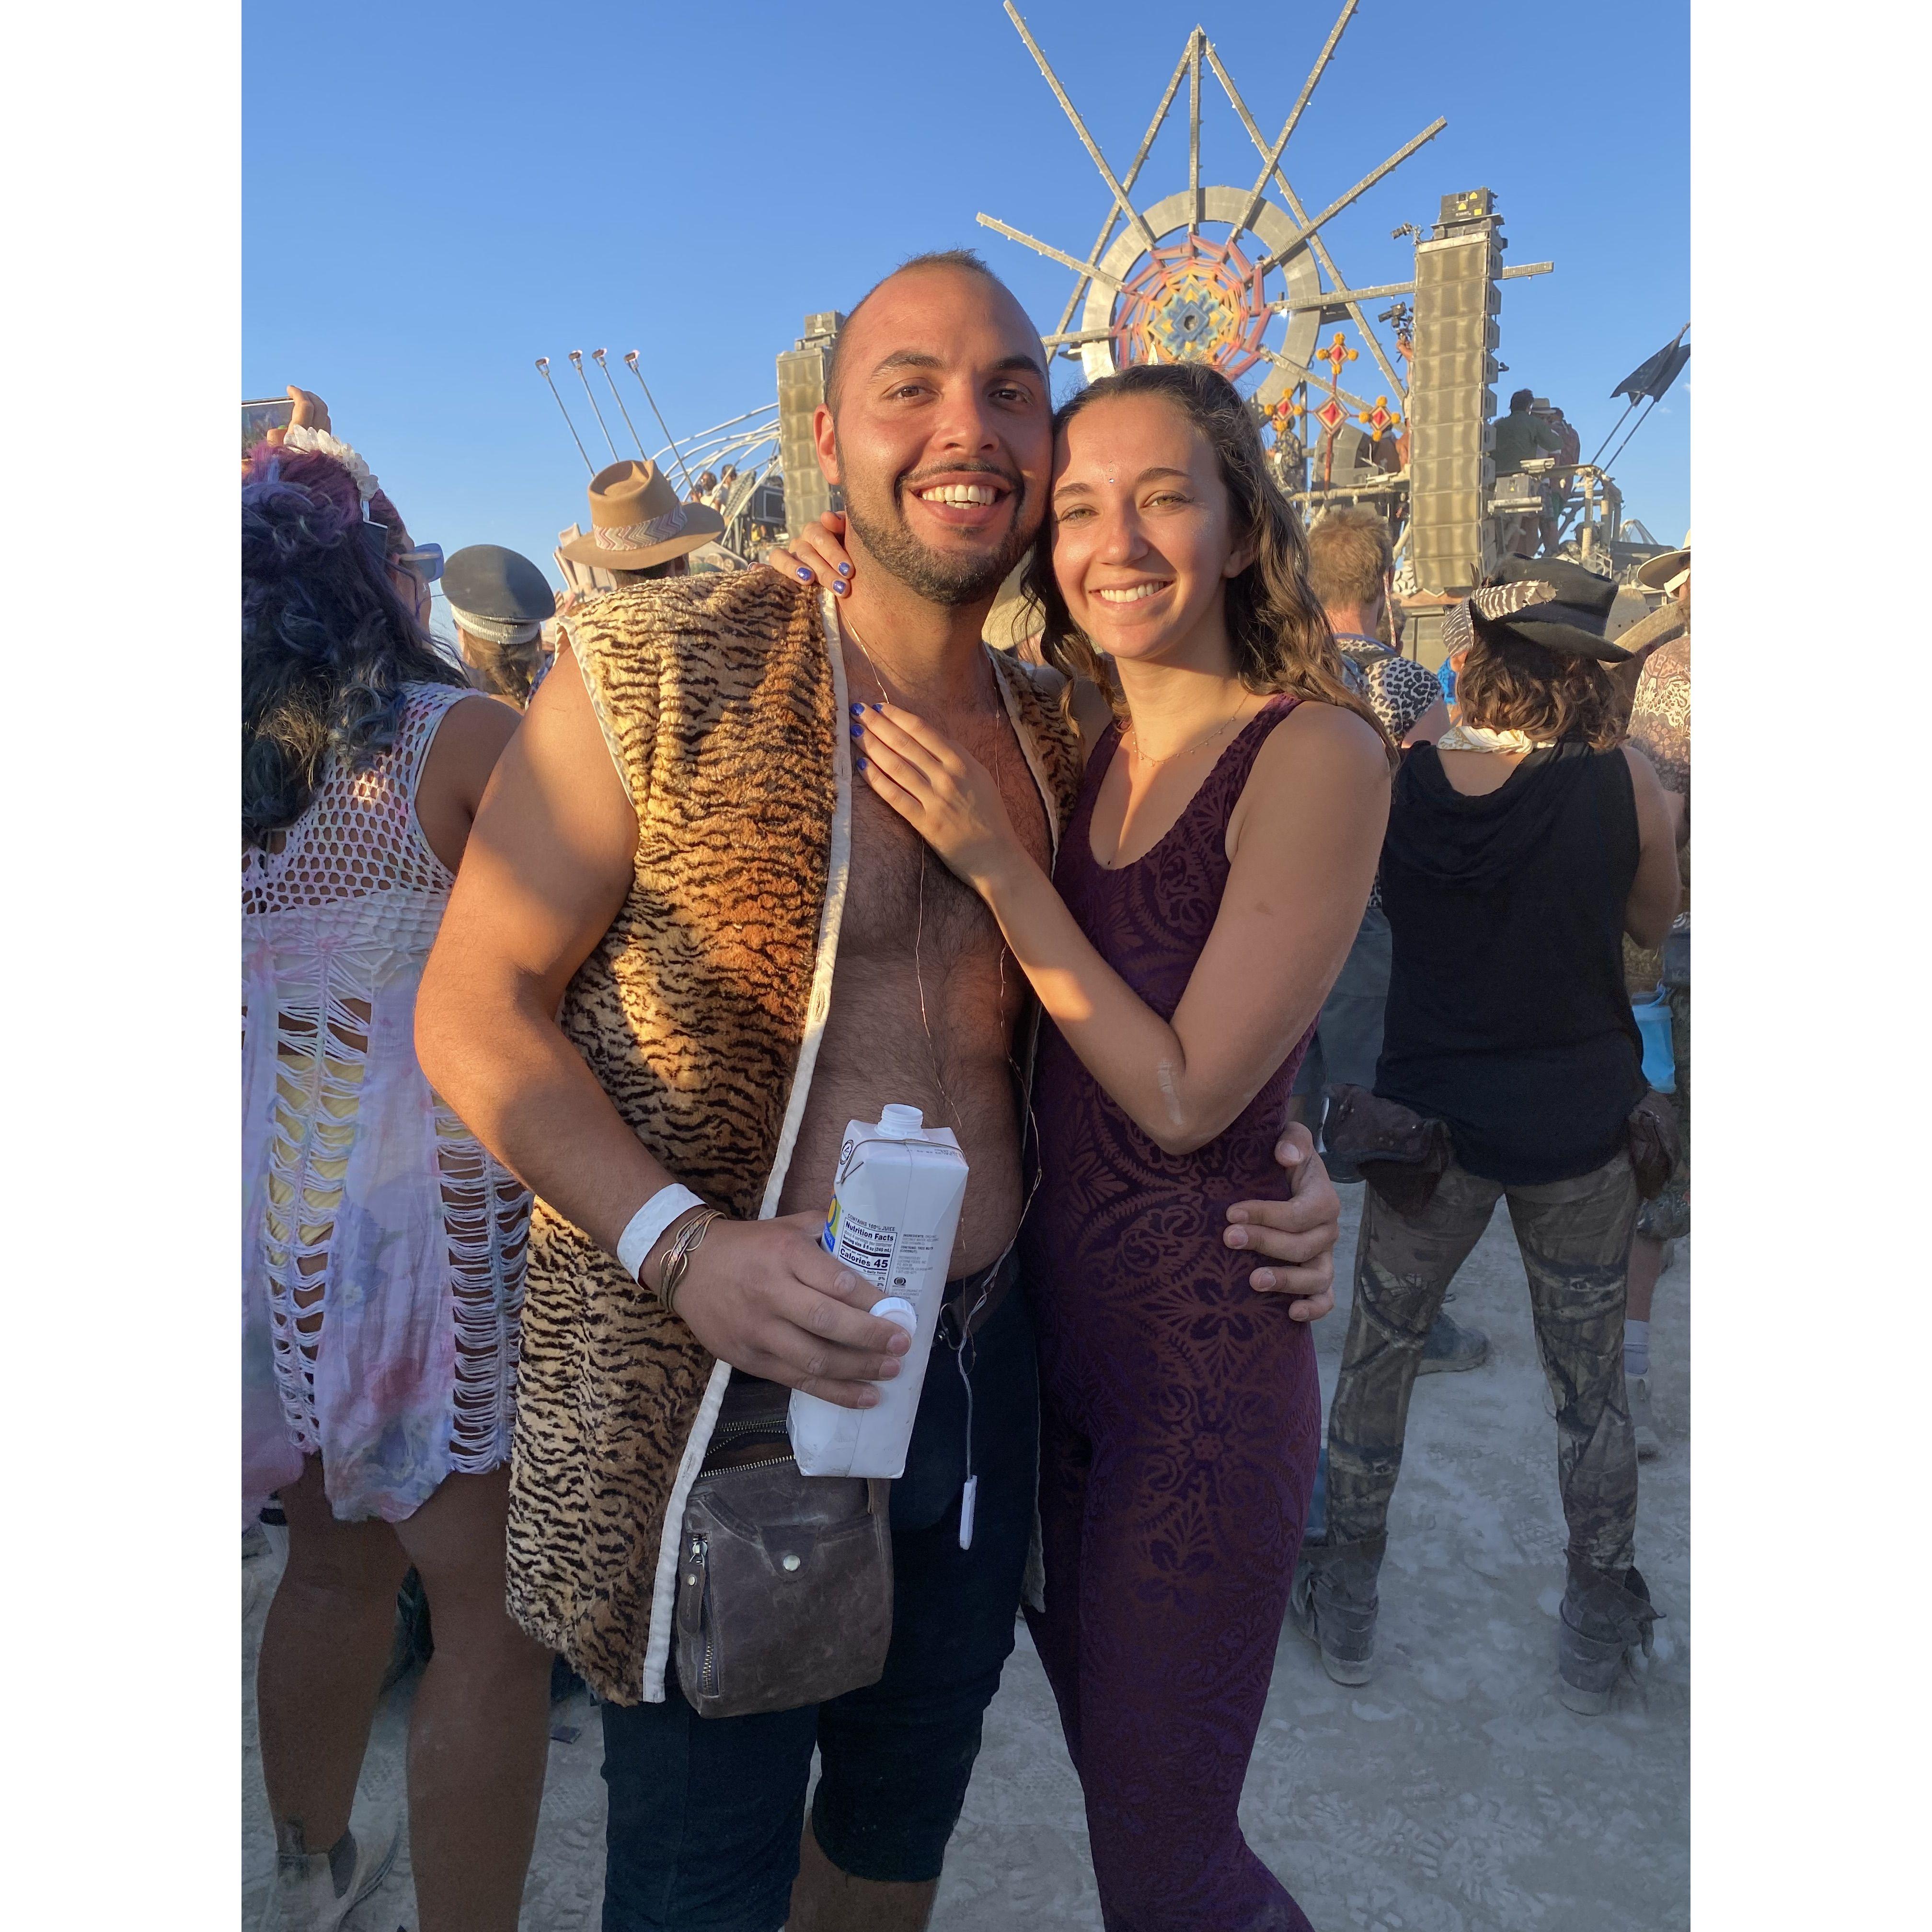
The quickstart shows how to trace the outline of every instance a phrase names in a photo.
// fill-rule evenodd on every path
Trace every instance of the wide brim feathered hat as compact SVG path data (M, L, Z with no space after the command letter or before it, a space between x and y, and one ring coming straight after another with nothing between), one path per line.
M1496 582L1473 592L1466 604L1472 632L1477 637L1511 636L1560 653L1588 656L1611 664L1625 662L1630 653L1604 634L1618 590L1615 581L1563 560L1509 558L1498 568Z
M724 520L716 509L693 502L680 502L674 485L649 460L625 460L608 466L593 478L588 488L592 528L561 545L562 554L575 562L614 570L644 570L688 553L724 533Z

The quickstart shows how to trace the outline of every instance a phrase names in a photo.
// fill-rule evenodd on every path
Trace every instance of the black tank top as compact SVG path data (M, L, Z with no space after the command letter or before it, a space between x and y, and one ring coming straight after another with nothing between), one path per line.
M1448 1123L1458 1161L1472 1173L1509 1184L1535 1185L1577 1177L1604 1164L1623 1143L1624 1120L1644 1090L1640 1038L1624 986L1622 947L1623 911L1636 870L1640 844L1633 784L1624 754L1569 741L1526 757L1498 790L1479 796L1456 792L1432 745L1412 748L1396 778L1380 878L1393 940L1393 965L1376 1092Z

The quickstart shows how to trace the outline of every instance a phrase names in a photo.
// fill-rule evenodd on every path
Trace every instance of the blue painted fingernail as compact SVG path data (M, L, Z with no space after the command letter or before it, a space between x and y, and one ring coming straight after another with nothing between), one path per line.
M805 567L799 567L796 574L802 581L810 581L812 578L812 572Z
M849 706L851 715L855 718L862 717L866 707L862 702L854 702Z
M851 574L853 566L848 562L842 562L838 566L838 573L842 577L848 577Z
M836 595L842 596L847 594L850 586L843 580L835 582L832 587Z
M862 757L857 762L856 770L861 772L867 771L869 767L869 760Z

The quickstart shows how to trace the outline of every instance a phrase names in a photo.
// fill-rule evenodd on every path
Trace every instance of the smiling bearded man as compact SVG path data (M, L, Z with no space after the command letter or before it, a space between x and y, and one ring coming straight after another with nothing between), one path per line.
M872 374L884 387L883 409L866 408L862 425L849 418L846 436L837 430L838 390L856 312L836 346L827 388L831 406L820 408L818 421L823 448L826 429L831 431L828 476L836 470L842 482L848 532L858 548L922 600L944 610L974 604L998 588L1029 548L1041 521L1043 476L1028 476L996 454L947 452L902 475L890 470L896 405L919 394L940 364L929 352L903 348L885 357ZM1028 396L1044 386L1036 355L1017 352L999 359L992 373L1029 379L1024 386ZM916 535L908 522L908 497L920 506L926 538ZM899 422L916 420L916 410L897 410ZM860 461L847 460L847 442L856 446Z
M822 468L845 492L859 576L838 601L767 569L656 583L609 595L567 620L568 645L503 758L478 818L418 1003L419 1054L436 1090L535 1192L508 1537L510 1607L526 1630L561 1651L601 1694L609 1792L604 1932L914 1931L924 1925L1013 1630L1034 1514L1038 1404L1031 1323L1011 1254L1023 1209L1022 1135L1032 1021L993 920L893 812L854 782L848 707L856 699L909 703L986 764L1034 856L1050 864L1082 769L1052 675L986 648L979 632L1001 583L1039 532L1051 462L1050 396L1040 342L1018 303L974 256L919 257L868 293L845 324L815 433ZM817 1244L847 1121L877 1120L894 1102L955 1131L970 1168L939 1330L902 1476L891 1486L892 1623L882 1676L844 1694L784 1709L783 1684L743 1715L699 1715L682 1693L681 1524L693 1485L748 1411L791 1386L857 1408L898 1370L906 1337L868 1312L877 1295ZM1339 1204L1310 1151L1292 1199L1248 1204L1245 1239L1290 1294L1327 1296ZM823 1768L808 1826L802 1814L814 1746Z

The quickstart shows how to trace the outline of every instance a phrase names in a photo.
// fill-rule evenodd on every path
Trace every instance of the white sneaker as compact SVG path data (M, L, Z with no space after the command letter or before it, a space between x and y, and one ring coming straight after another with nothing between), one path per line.
M278 1856L269 1898L261 1923L261 1932L338 1932L351 1912L379 1888L392 1864L400 1840L400 1814L392 1806L368 1819L358 1817L350 1835L354 1856L338 1890L328 1852L299 1856Z
M1641 1460L1654 1460L1660 1453L1660 1441L1653 1425L1647 1376L1628 1379L1627 1385L1629 1408L1634 1432L1637 1457Z

